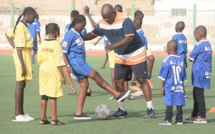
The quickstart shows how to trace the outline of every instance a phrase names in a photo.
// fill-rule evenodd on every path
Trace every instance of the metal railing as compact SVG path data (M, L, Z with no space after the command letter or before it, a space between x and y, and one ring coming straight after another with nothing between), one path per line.
M175 33L175 24L179 21L184 21L186 26L183 32L187 38L189 44L195 44L195 39L193 35L193 32L196 26L201 25L205 25L208 31L207 36L211 44L215 46L215 11L213 10L204 11L196 10L196 6L194 4L193 10L181 11L180 10L176 11L169 11L171 10L165 11L159 11L155 10L147 11L142 10L144 16L142 28L147 38L150 45L154 45L166 44L168 40L170 40ZM71 4L71 10L37 10L39 16L39 20L41 24L41 34L43 38L45 34L45 24L52 22L59 24L61 31L61 36L60 40L62 40L65 33L64 30L66 24L70 23L70 12L75 8ZM23 11L19 9L14 9L14 5L11 3L11 9L0 9L0 42L6 42L5 34L9 29L13 27L19 14ZM91 10L92 17L96 23L101 19L100 11ZM129 15L132 20L134 18L135 6L131 5L131 11L125 10L124 12ZM92 27L87 17L87 23L86 28L88 32L94 29ZM96 41L95 40L88 42L88 46L89 45ZM83 13L83 10L78 12Z

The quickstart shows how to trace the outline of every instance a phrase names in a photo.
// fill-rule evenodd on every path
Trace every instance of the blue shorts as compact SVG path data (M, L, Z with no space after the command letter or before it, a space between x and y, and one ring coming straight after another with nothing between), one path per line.
M77 57L75 58L73 58L69 60L69 63L72 68L72 73L76 78L77 81L84 78L92 71L92 67L88 65L86 61L84 59Z
M186 58L187 60L186 53L181 53L183 54L179 54L179 55L183 60L186 65L187 61Z

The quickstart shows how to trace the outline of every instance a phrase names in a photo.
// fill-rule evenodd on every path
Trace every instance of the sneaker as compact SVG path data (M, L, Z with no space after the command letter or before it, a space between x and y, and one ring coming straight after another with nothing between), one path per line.
M133 96L130 95L124 99L131 100L135 100L135 98Z
M126 96L127 98L130 92L130 90L129 90L125 92L120 92L120 93L119 97L116 98L117 102L119 102L126 98Z
M86 120L93 119L91 117L86 115L82 113L81 115L76 115L75 113L74 118L75 119L82 120Z
M186 96L188 95L184 96L185 100L188 100L188 96Z
M175 124L180 125L184 124L183 123L183 121L175 121Z
M119 108L118 107L118 111L113 114L112 117L113 118L126 118L127 116L127 111L123 111Z
M130 90L135 90L136 91L140 89L137 85L131 85L129 86Z
M117 99L113 96L112 96L107 100L115 100Z
M147 111L144 117L145 118L155 118L155 113L154 109L150 108L147 108Z
M130 95L134 96L143 96L144 94L142 90L139 90L134 93Z
M158 124L160 125L172 125L172 122L169 121L165 119Z
M203 118L199 116L195 119L194 119L193 123L207 123L207 119L205 118Z
M185 117L185 122L195 122L193 121L199 117L194 117L191 115L189 116L186 118Z
M23 114L23 116L31 121L32 121L36 120L28 114Z
M31 121L24 116L20 114L21 115L15 116L13 116L13 120L11 121L18 122L27 122Z

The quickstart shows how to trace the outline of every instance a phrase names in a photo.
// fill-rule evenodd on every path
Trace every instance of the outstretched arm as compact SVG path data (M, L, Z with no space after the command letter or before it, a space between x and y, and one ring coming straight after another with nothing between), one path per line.
M99 38L94 44L95 47L102 38Z
M88 34L85 34L82 36L84 40L91 40L95 38L96 36L97 38L97 36L91 33L86 33Z
M90 22L93 28L97 27L96 26L96 24L92 18L89 12L89 7L87 6L85 6L84 9L85 12L84 13L89 19Z

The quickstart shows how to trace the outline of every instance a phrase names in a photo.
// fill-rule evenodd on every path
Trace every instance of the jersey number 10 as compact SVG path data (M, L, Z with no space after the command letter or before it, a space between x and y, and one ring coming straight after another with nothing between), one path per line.
M181 71L181 67L179 66L172 66L174 77L174 83L177 84L178 84L178 81L181 85L182 83L182 81L180 81L180 76L179 78Z

